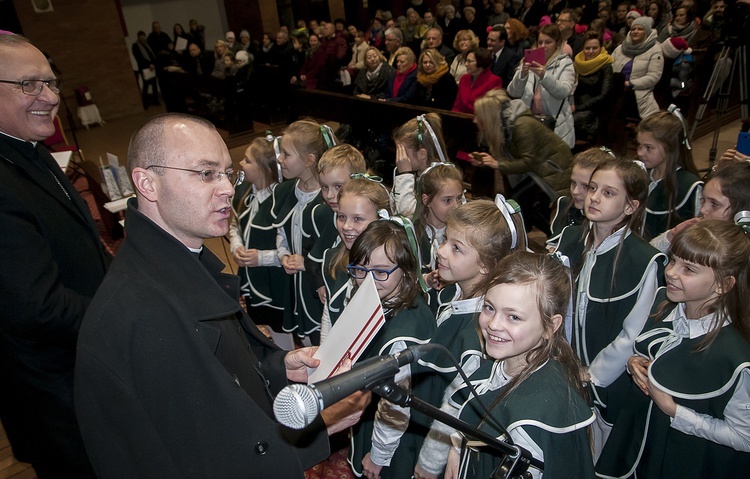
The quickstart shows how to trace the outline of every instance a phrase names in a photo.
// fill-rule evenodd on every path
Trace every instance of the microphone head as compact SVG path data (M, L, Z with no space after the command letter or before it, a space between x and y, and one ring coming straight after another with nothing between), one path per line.
M310 425L320 412L318 397L314 390L309 386L302 384L292 384L282 389L274 400L273 409L276 419L280 424L293 429L302 429Z

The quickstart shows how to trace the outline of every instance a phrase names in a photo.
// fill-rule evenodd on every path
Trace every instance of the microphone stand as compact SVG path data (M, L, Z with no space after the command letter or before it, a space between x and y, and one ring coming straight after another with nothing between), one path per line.
M543 462L532 457L530 452L516 445L512 445L501 441L485 432L476 428L461 420L452 416L415 396L409 391L399 386L390 378L375 385L371 388L373 392L393 403L403 407L409 407L451 427L474 439L480 440L496 451L505 455L505 461L494 471L491 479L510 479L530 477L527 472L529 465L542 471L544 467Z

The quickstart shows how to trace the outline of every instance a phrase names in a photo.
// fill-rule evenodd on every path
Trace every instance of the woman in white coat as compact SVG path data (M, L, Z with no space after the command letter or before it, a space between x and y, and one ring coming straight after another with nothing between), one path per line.
M640 17L633 21L630 31L622 44L616 48L612 55L614 61L612 66L615 73L622 73L625 77L626 96L624 109L627 109L628 95L634 95L638 116L643 119L659 111L659 107L654 97L653 90L661 77L663 70L663 54L661 46L657 39L657 31L652 28L652 19L648 17Z
M536 46L544 48L546 63L543 65L536 62L528 63L524 60L516 70L513 78L507 88L508 95L514 98L519 98L527 105L534 115L545 114L556 119L555 133L572 149L575 144L575 132L571 106L568 98L573 92L575 85L575 74L573 61L568 55L562 52L563 44L559 28L553 24L541 28Z

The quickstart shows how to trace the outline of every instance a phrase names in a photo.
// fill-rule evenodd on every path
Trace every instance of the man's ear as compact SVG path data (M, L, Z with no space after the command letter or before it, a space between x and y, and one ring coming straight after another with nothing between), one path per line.
M150 202L155 202L158 196L158 189L159 183L155 173L140 167L137 167L132 170L131 176L134 186L140 195L146 200Z

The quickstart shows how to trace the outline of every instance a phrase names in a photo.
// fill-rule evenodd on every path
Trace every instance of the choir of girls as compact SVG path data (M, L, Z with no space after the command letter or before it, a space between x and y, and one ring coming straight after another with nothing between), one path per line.
M301 343L321 344L365 276L372 275L387 318L361 359L398 352L414 344L437 343L451 351L477 391L474 396L449 359L431 352L397 372L394 381L446 412L497 437L512 440L544 463L544 470L530 469L532 477L744 477L750 466L750 330L749 282L750 242L750 162L722 162L701 182L696 174L680 110L657 113L639 123L637 160L620 159L604 148L592 148L574 157L569 196L558 198L546 254L529 252L522 212L516 201L502 197L465 201L461 169L448 161L439 115L427 113L395 129L396 161L392 190L366 171L363 156L350 145L339 145L331 129L306 119L289 125L280 138L260 138L250 144L241 163L249 184L234 199L235 215L230 238L248 308L264 323L294 334ZM350 431L349 461L355 476L370 478L489 478L503 460L495 452L443 424L374 396L359 424Z

